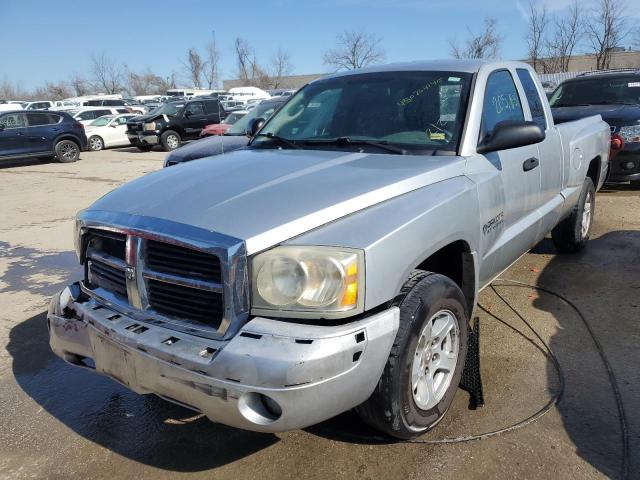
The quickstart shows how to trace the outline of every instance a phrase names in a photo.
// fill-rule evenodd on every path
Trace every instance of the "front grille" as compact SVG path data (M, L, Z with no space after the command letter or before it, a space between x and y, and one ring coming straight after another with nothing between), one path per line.
M127 129L134 132L143 130L142 129L142 123L128 123L127 125Z
M87 235L87 252L89 256L93 252L98 252L101 254L116 258L125 262L126 242L126 235L120 233L103 230L91 229Z
M89 284L93 287L99 287L124 297L127 297L126 279L124 270L119 269L111 265L95 259L91 259L88 263L88 268Z
M223 313L223 297L220 293L178 285L156 280L149 279L147 283L149 304L151 308L162 314L206 324L215 328L219 326Z
M220 261L217 256L207 253L156 241L148 240L146 246L146 266L153 271L192 278L217 283L221 283L221 272Z

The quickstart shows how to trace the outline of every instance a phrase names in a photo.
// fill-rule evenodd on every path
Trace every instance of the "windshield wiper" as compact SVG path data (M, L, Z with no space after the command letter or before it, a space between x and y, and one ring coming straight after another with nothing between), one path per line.
M254 138L261 137L265 137L276 141L293 148L300 149L303 148L295 142L289 139L275 135L271 133L257 133Z
M406 154L406 150L391 145L386 141L376 141L356 139L352 139L349 137L339 137L332 139L309 139L301 140L300 143L311 145L330 145L347 146L351 145L356 146L373 146L387 151L393 153L402 155Z

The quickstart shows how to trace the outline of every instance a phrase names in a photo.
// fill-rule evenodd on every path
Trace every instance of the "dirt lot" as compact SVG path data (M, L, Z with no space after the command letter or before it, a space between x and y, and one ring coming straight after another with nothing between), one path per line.
M367 430L349 413L313 428L276 435L257 434L224 427L153 396L137 396L108 379L65 364L50 352L44 319L50 295L81 273L73 252L72 221L75 212L123 182L161 167L164 154L119 150L85 154L77 164L14 164L0 169L0 459L0 478L175 478L385 478L620 478L625 438L629 439L628 478L640 478L640 192L623 187L599 193L593 238L584 254L557 257L550 241L544 241L503 276L542 286L566 296L582 310L610 361L627 419L623 426L607 372L586 327L572 309L553 296L525 288L501 286L483 291L480 302L502 322L481 311L481 341L486 407L475 411L467 409L468 395L460 390L447 417L426 439L464 436L503 428L533 414L559 392L560 384L553 366L528 339L534 336L496 294L496 290L532 324L558 357L566 385L560 404L539 420L519 430L480 441L440 445L389 443L360 436Z

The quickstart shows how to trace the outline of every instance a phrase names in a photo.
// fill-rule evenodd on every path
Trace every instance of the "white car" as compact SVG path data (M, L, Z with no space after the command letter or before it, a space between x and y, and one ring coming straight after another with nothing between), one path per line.
M125 146L129 146L130 144L127 134L127 121L137 115L134 114L122 114L118 115L105 115L95 120L85 127L85 132L87 137L90 150L97 151L110 147Z
M130 112L124 107L86 107L67 111L71 116L82 124L86 126L93 122L97 118L108 115L126 114Z
M28 103L24 106L24 110L47 110L55 106L53 101L35 101L34 102L30 102Z

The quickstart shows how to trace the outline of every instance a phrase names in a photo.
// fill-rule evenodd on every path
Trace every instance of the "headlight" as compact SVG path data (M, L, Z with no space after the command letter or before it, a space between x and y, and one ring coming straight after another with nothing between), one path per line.
M626 143L640 143L640 125L636 125L634 126L623 126L618 133L623 138Z
M156 129L156 124L155 122L151 122L149 123L144 123L143 126L143 130L147 131L151 131Z
M359 313L363 309L364 275L364 252L360 250L335 247L307 246L281 246L258 255L252 261L252 313L275 316L290 316L335 318Z

